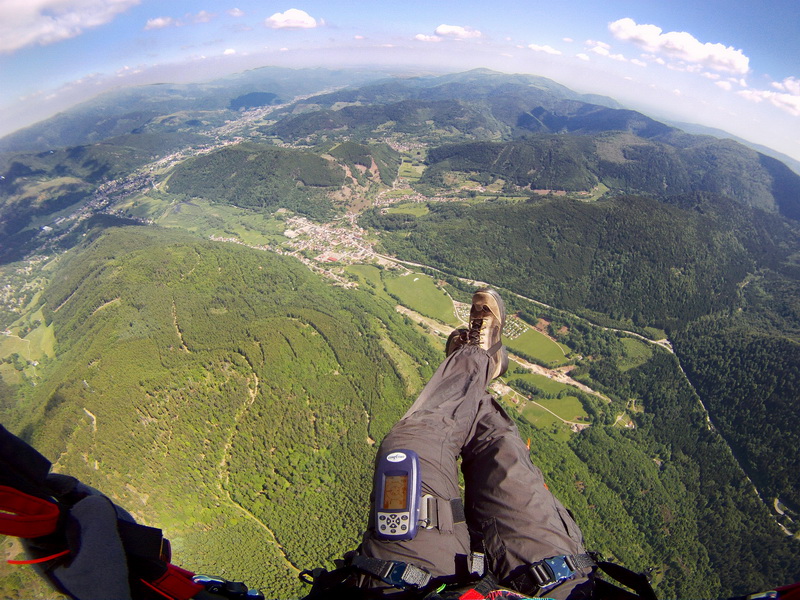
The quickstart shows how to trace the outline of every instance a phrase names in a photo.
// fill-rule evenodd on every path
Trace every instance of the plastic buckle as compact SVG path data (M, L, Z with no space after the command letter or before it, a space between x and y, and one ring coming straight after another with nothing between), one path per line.
M554 582L560 582L573 576L574 574L574 570L570 568L566 560L566 556L563 555L550 558L544 561L550 568L553 574Z
M414 588L421 588L427 585L431 579L431 575L426 571L413 565L397 561L389 561L392 563L388 572L383 578L383 580L393 586L401 589Z
M561 555L542 560L530 566L530 572L535 584L541 588L557 584L565 580L570 578L574 575L574 571L568 566L565 555Z
M553 573L549 565L545 561L541 561L530 566L530 573L535 584L540 588L547 586L554 583Z

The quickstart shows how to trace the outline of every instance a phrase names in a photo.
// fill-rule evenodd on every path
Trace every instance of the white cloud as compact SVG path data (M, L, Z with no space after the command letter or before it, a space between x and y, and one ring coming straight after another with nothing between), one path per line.
M794 116L800 117L800 95L784 93L779 93L767 90L748 90L736 91L738 95L748 100L759 103L765 100L767 100L780 109L785 111Z
M238 8L233 8L226 11L228 15L235 17L240 17L244 16L244 12Z
M355 40L364 40L365 38L365 36L361 35L355 35L353 36Z
M583 53L580 53L575 56L578 58L585 61L589 61L590 59L590 58L587 54Z
M704 72L702 75L704 77L715 81L720 79L721 76L717 73Z
M438 42L443 41L441 37L434 35L417 34L414 39L418 41L427 42Z
M631 59L630 62L636 66L645 67L647 66L647 63L641 60L637 59Z
M648 61L653 62L662 66L666 66L666 61L662 58L656 55L652 54L640 54L641 58Z
M482 33L481 32L470 27L467 27L452 25L441 24L436 28L435 33L437 36L448 37L456 39L470 39L482 37Z
M12 52L31 45L45 45L78 36L86 30L103 25L111 21L119 14L138 4L141 0L1 0L0 5L0 53Z
M611 45L604 42L593 40L586 40L585 45L585 49L598 55L622 62L628 62L628 59L621 54L611 54Z
M161 29L172 26L176 26L180 24L171 17L155 17L148 20L144 28L146 30L152 30Z
M777 89L794 95L800 96L800 79L793 77L787 77L781 82L773 82L772 86Z
M759 103L766 100L778 108L794 116L800 117L800 79L793 77L787 77L781 82L773 82L772 87L779 91L745 89L735 92L740 96L750 101Z
M224 50L223 55L227 56L234 55L236 54L236 50L231 48L227 48L229 49Z
M663 32L661 28L648 24L638 24L630 18L623 18L609 24L609 29L616 39L632 42L651 53L662 54L672 58L704 66L714 70L745 75L749 70L749 59L741 50L718 43L703 43L687 32Z
M552 55L560 55L563 53L560 51L555 49L548 45L529 44L528 48L534 51L541 52Z
M565 43L570 43L574 42L574 39L569 37L565 37L561 39L563 40L561 41L567 42Z
M592 48L599 48L604 50L609 51L611 47L610 44L604 42L588 39L585 43L586 46Z
M216 15L212 13L208 13L206 10L201 10L198 14L194 15L188 15L194 23L205 23L211 21Z
M731 91L732 87L732 84L728 81L717 81L716 80L715 85L726 91Z
M316 19L312 17L306 12L302 10L292 8L282 13L275 13L265 21L265 25L270 28L277 29L307 29L316 28L318 24Z

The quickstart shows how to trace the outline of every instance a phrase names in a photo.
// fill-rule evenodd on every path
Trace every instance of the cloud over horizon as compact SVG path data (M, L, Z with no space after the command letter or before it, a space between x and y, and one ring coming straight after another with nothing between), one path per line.
M273 14L272 16L265 20L265 25L270 28L275 29L307 29L316 28L318 24L317 20L303 10L292 8L282 13L278 12Z
M455 39L473 39L482 37L482 33L480 31L468 26L462 26L442 24L436 28L434 33L438 36Z
M657 55L662 54L672 58L720 71L744 75L749 72L749 59L741 50L719 43L703 43L687 32L664 32L660 27L650 24L637 24L632 18L623 18L609 24L609 30L616 39L634 43L649 53Z
M139 4L141 0L3 0L0 4L0 53L11 53L28 46L37 45L46 45L78 36L86 30L108 23L118 15Z

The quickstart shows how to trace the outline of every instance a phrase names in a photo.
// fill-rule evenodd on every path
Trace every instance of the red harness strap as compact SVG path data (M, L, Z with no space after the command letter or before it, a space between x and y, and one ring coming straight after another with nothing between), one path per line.
M23 493L16 489L5 486L0 486L0 534L24 538L33 538L51 534L56 530L60 513L58 506L52 502Z
M202 585L192 581L193 573L171 564L167 564L167 569L165 573L158 578L149 582L142 579L140 581L166 598L178 600L188 600L206 588Z

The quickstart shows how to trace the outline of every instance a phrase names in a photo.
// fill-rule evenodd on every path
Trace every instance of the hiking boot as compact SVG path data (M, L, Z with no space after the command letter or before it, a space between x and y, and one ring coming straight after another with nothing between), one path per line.
M470 329L457 329L450 334L446 344L446 355L448 356L466 344L479 347L485 350L493 362L492 379L499 377L506 372L508 365L508 356L506 348L502 345L501 336L506 316L505 307L502 299L496 291L489 289L479 289L473 296L470 312Z

